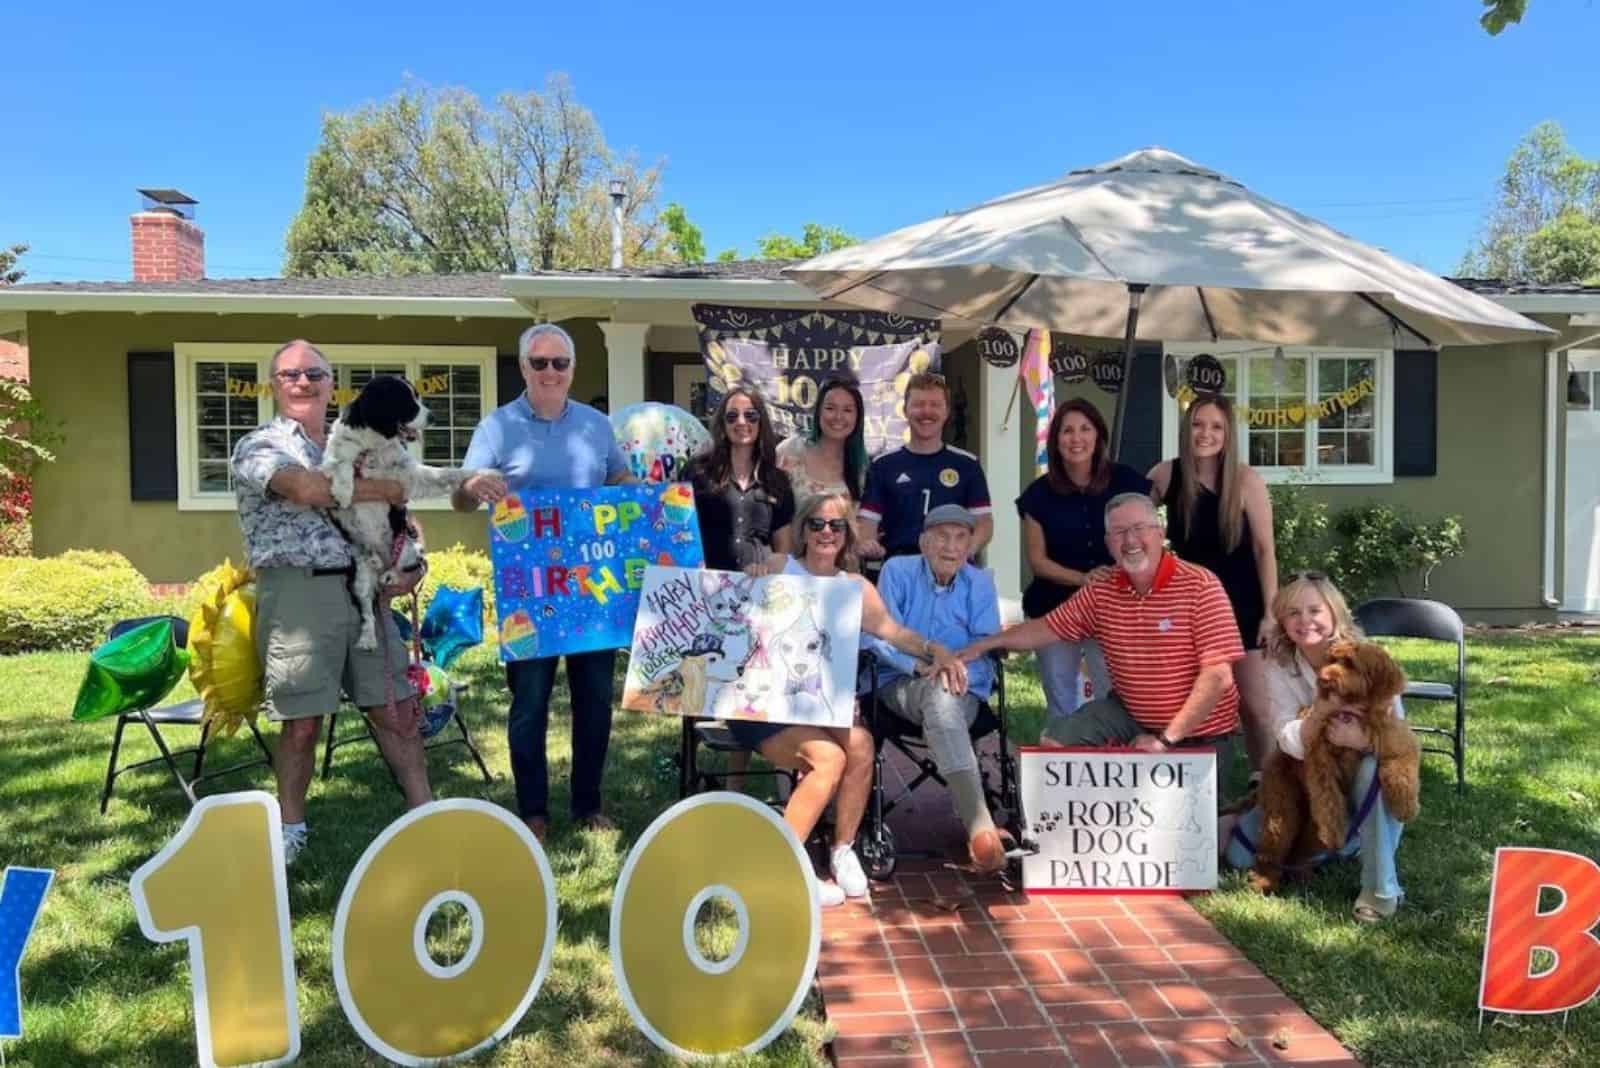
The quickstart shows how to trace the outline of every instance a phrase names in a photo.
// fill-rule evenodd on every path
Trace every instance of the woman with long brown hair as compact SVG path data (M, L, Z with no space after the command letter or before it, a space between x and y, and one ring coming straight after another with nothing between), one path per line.
M1239 456L1238 427L1232 402L1219 394L1203 394L1192 402L1180 421L1178 458L1157 464L1150 472L1153 499L1166 505L1171 548L1180 558L1209 569L1219 578L1230 600L1247 655L1232 666L1241 698L1246 746L1252 769L1258 771L1272 743L1266 725L1263 645L1274 624L1269 610L1279 588L1271 502L1264 479Z
M724 395L711 420L712 448L694 457L683 476L693 487L707 568L734 571L765 562L771 551L787 552L791 546L789 527L796 505L787 473L780 469L775 458L776 436L767 405L759 393L749 386L735 386Z
M1085 398L1072 398L1059 405L1050 421L1048 471L1030 484L1016 502L1023 521L1025 549L1033 579L1022 598L1026 618L1042 617L1072 596L1085 584L1108 575L1113 562L1105 539L1105 504L1121 493L1149 493L1150 481L1132 468L1110 461L1107 425L1097 408ZM1071 714L1078 705L1080 668L1089 675L1095 699L1104 697L1110 690L1109 672L1098 644L1090 639L1080 643L1055 642L1036 651L1049 720Z
M859 388L851 379L831 377L822 383L814 403L810 431L794 433L778 445L776 454L778 463L790 477L797 499L820 493L845 493L853 503L860 500L863 490L868 463L864 431L864 398Z

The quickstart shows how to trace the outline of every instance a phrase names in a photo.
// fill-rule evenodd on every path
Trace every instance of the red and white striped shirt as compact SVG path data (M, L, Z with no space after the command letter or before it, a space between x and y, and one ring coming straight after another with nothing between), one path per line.
M1079 641L1093 637L1102 647L1116 694L1133 718L1152 733L1163 731L1182 709L1202 668L1231 663L1245 655L1231 605L1218 579L1210 571L1163 552L1150 593L1140 595L1120 567L1111 579L1085 586L1045 617L1047 624L1062 640ZM1239 729L1239 695L1230 676L1214 708L1191 736L1225 735Z

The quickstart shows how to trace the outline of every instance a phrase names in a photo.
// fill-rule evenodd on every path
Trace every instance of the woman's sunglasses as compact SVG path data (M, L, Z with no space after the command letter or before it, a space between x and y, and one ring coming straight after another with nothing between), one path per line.
M565 372L572 364L571 358L563 357L546 358L542 357L531 357L526 360L528 366L535 372L544 372L548 367L560 372Z
M750 424L760 423L761 415L756 409L746 409L742 411L729 410L725 413L724 420L728 425L733 425L739 422L742 416L743 421Z
M806 528L812 532L820 532L827 529L837 533L842 533L847 529L848 521L841 518L826 519L818 517L809 517L806 521Z

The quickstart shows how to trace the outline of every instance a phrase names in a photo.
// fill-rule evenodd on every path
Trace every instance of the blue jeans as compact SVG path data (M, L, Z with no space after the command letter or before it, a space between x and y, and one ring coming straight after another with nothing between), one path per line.
M1094 699L1104 698L1111 690L1109 672L1100 646L1092 638L1079 642L1056 641L1035 651L1047 708L1047 719L1069 716L1078 708L1080 666L1090 677Z
M1362 868L1361 887L1383 898L1401 898L1403 892L1397 876L1396 853L1403 825L1390 814L1380 790L1376 801L1357 834L1337 855L1346 859L1359 853ZM1368 754L1359 765L1350 793L1350 814L1354 816L1371 785L1377 769L1376 759ZM1233 867L1246 870L1254 863L1254 857L1236 837L1230 837L1224 858ZM1262 812L1258 805L1241 816L1238 827L1253 842L1259 841Z
M576 820L599 813L602 808L601 785L611 730L615 649L565 656L572 720L572 771L571 812ZM546 749L549 704L559 656L510 662L506 665L507 679L512 698L508 726L508 739L519 814L522 818L548 817L548 775Z

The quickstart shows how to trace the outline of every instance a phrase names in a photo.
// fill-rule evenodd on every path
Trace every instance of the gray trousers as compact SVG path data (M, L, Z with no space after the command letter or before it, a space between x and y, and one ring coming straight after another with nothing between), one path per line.
M970 728L978 714L980 699L969 692L960 696L949 693L935 679L902 677L878 689L876 696L887 708L905 720L921 725L931 755L941 774L947 776L953 773L976 773L977 761L970 737Z

